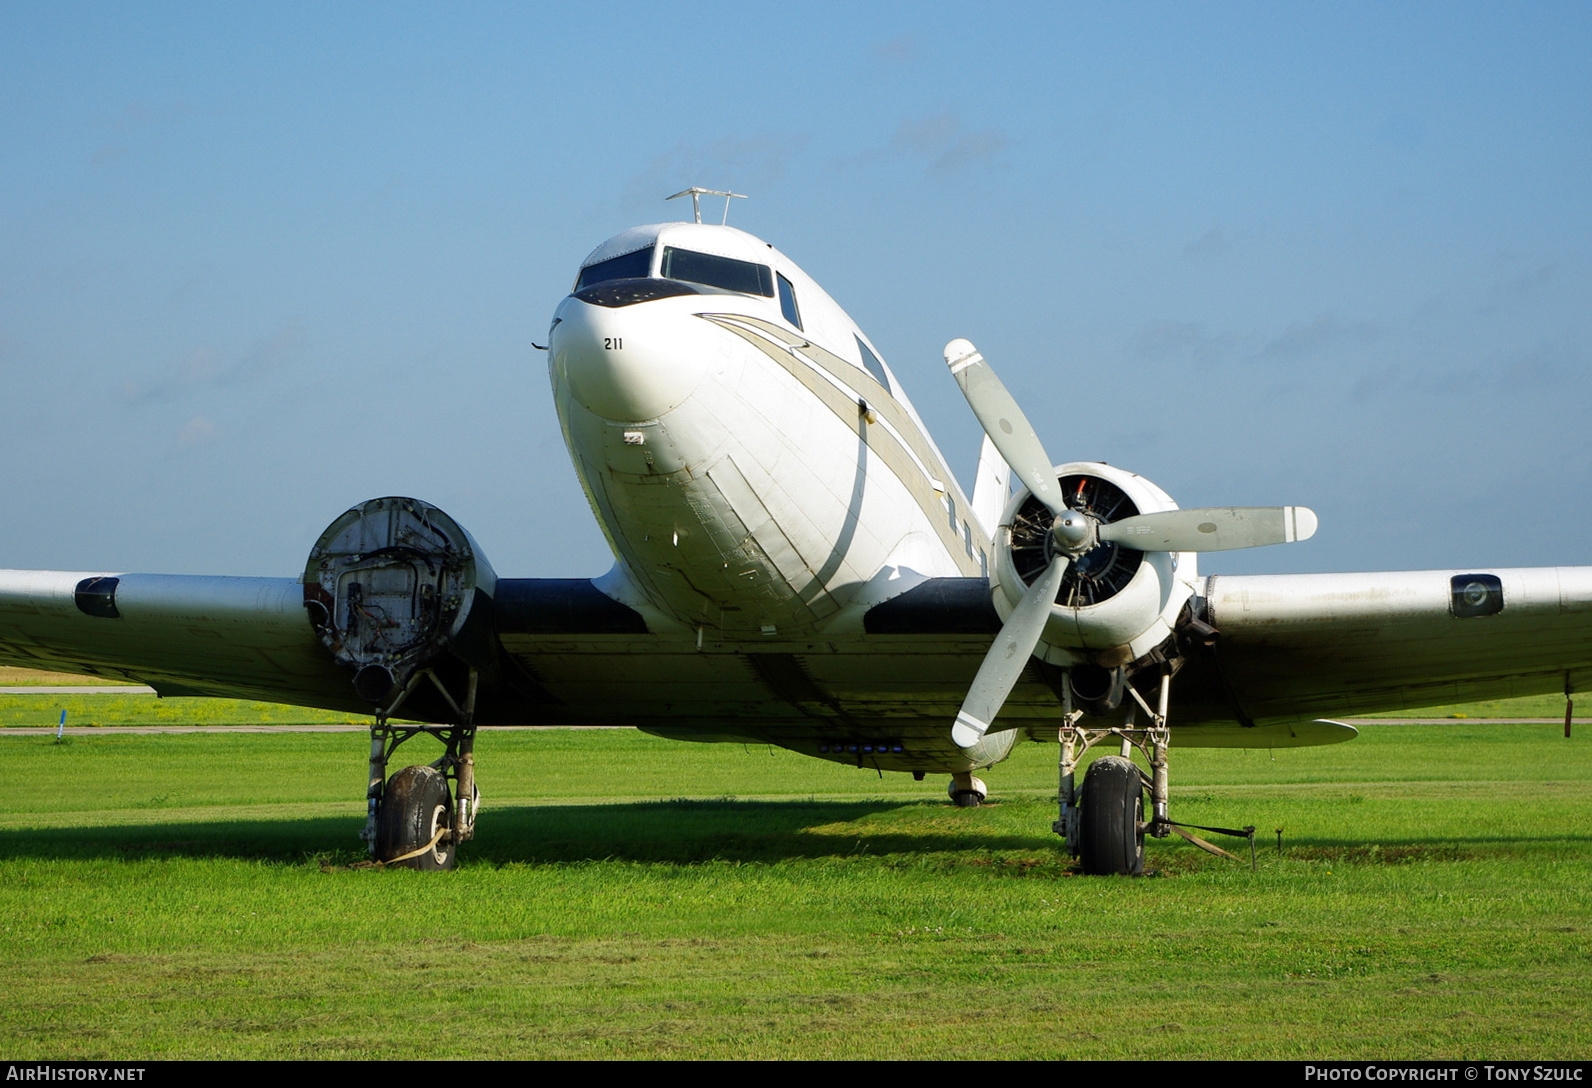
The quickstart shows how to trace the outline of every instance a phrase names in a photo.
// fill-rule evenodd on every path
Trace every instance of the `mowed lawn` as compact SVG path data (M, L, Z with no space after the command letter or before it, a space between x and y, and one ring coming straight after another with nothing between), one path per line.
M366 741L359 733L52 737L1 736L13 785L0 812L0 1052L13 1059L211 1057L1053 1058L1057 1057L1584 1058L1592 1041L1592 755L1587 728L1455 722L1372 725L1346 746L1273 752L1173 751L1174 819L1257 828L1258 865L1217 859L1175 839L1152 842L1146 879L1076 877L1053 834L1056 747L1029 743L988 775L992 805L960 811L945 801L943 780L876 775L760 747L671 743L628 731L485 732L477 746L486 809L458 872L421 874L360 866ZM416 762L436 754L413 741Z

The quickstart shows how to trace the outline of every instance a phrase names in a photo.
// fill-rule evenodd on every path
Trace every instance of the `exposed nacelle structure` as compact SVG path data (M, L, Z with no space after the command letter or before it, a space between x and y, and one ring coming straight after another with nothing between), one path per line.
M420 500L400 496L371 499L345 512L323 532L311 550L303 577L305 605L318 636L339 664L353 670L356 692L376 707L391 706L422 669L449 652L467 662L489 651L490 639L474 637L477 631L488 636L489 608L480 606L477 598L493 596L498 578L471 536L443 511Z

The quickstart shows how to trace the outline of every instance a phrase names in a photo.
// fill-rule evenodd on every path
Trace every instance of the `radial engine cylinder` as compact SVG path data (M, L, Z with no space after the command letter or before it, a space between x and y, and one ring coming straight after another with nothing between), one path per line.
M1072 555L1035 655L1052 664L1067 667L1089 664L1111 669L1137 659L1167 639L1180 608L1192 590L1176 573L1178 557L1166 552L1141 552L1119 544L1098 542L1080 554ZM1067 508L1062 525L1045 505L1025 488L1011 498L995 536L993 573L997 591L996 606L1004 618L1016 608L1026 592L1067 546L1073 522L1083 519L1104 525L1135 515L1177 509L1166 493L1144 477L1101 463L1075 462L1055 467L1059 488ZM1183 558L1192 574L1193 556Z

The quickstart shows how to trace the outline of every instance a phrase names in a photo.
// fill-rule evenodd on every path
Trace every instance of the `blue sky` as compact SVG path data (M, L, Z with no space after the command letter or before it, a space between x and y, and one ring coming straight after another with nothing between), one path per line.
M413 494L442 506L470 529L502 575L599 575L608 554L566 462L538 341L582 256L610 233L680 214L661 198L692 183L748 193L730 219L796 258L869 330L965 480L977 451L977 428L939 356L953 336L976 342L1031 414L1053 457L1103 459L1148 475L1184 505L1303 503L1319 511L1321 532L1308 544L1207 558L1205 569L1261 572L1592 563L1592 6L1566 5L532 5L2 4L0 23L0 567L296 574L317 533L348 505L379 494Z

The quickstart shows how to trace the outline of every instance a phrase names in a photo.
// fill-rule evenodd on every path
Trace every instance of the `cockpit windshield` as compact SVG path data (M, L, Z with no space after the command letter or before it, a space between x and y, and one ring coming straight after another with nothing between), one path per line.
M771 266L697 251L664 246L659 275L663 278L739 293L772 298L776 295L774 274ZM597 284L618 280L651 277L655 246L647 247L594 263L580 270L574 289L578 292Z
M660 273L664 277L714 287L738 293L773 297L775 293L773 272L769 266L705 253L665 246Z
M580 272L574 290L579 291L594 284L617 279L644 278L650 275L654 247L648 247L599 262L583 268Z

